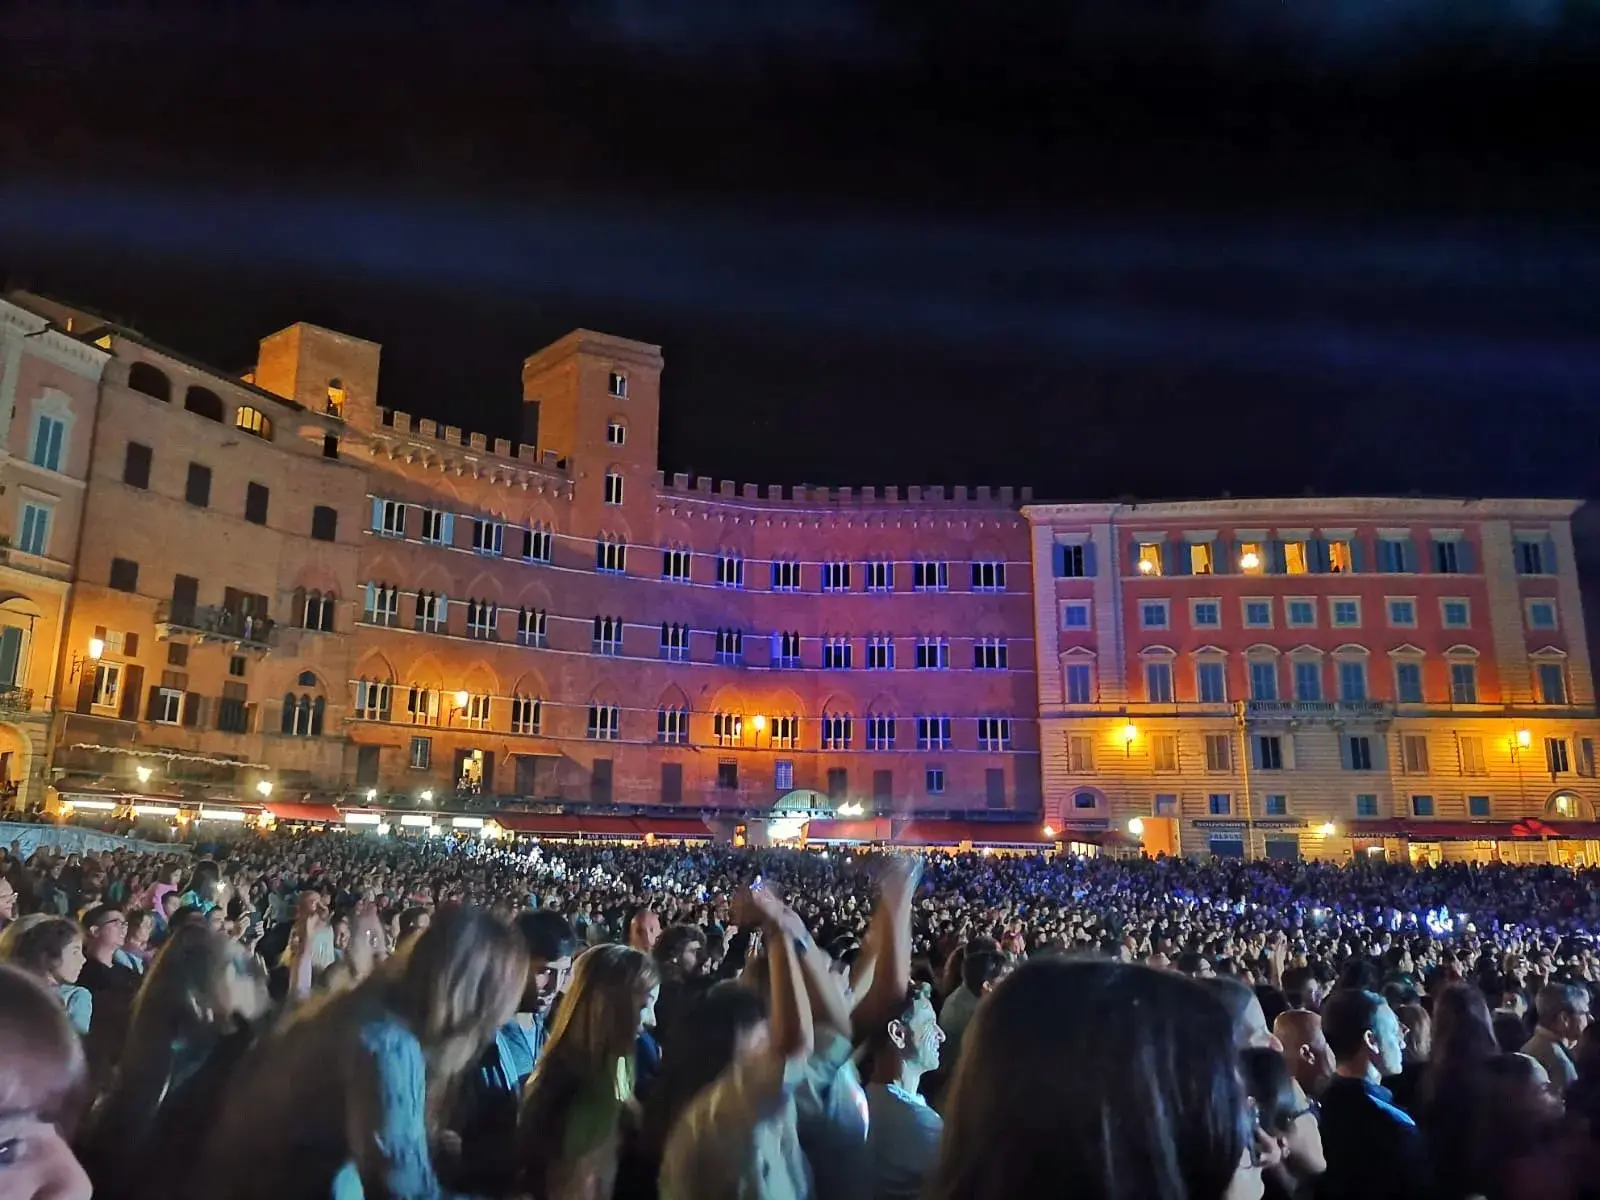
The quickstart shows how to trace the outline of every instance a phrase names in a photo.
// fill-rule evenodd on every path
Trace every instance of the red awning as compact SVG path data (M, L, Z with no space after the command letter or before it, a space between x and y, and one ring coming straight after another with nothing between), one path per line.
M342 822L342 814L335 806L286 801L268 802L265 808L279 821L329 822L333 823Z
M1600 822L1546 822L1537 818L1526 818L1516 821L1461 821L1390 818L1350 821L1348 828L1351 837L1386 837L1420 841L1491 840L1535 840L1546 837L1589 839L1600 838Z
M841 820L819 819L808 822L805 839L809 842L842 843L865 843L886 842L892 840L892 823L885 819Z
M504 828L515 833L549 837L587 837L641 840L648 835L661 839L710 839L713 835L703 822L695 818L599 816L575 814L538 814L499 812L493 818Z
M951 846L967 843L982 846L1037 846L1044 849L1054 843L1043 834L1041 824L1015 822L1011 823L950 820L911 821L893 839L897 844Z

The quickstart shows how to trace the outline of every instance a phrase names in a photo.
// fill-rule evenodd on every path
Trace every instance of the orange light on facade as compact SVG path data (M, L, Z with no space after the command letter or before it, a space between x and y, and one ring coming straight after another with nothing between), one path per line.
M764 731L766 727L766 719L764 715L756 714L751 719L752 729L758 734Z
M1516 737L1516 742L1519 747L1525 748L1530 746L1532 736L1530 731L1526 729L1517 730Z
M455 704L458 709L465 710L468 706L470 700L470 696L469 692L463 689L455 692Z
M1261 561L1259 555L1252 551L1243 553L1240 560L1240 565L1244 570L1249 571L1257 569L1260 565Z
M1142 837L1145 832L1145 824L1141 817L1134 817L1127 822L1127 829L1129 834L1136 838Z
M91 660L97 661L102 657L105 647L105 643L103 639L98 637L94 637L90 639L88 647L88 655Z
M1137 727L1134 723L1130 722L1123 726L1120 731L1120 735L1125 744L1130 744L1135 741L1138 735L1138 731Z

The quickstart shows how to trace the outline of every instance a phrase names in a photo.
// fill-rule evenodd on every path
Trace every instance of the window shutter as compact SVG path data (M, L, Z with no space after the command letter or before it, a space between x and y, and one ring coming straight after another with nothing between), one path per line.
M1543 539L1542 553L1543 557L1542 567L1545 574L1555 574L1557 570L1557 563L1556 546L1554 538L1548 536Z
M1420 572L1426 569L1420 562L1418 549L1414 538L1409 536L1401 541L1400 546L1402 561L1400 565L1402 570L1408 572Z
M1125 574L1136 574L1138 570L1139 550L1139 539L1131 538L1128 543L1129 555Z
M1308 562L1309 570L1313 573L1327 573L1330 567L1328 546L1326 540L1321 538L1313 538L1308 543Z
M1464 537L1457 544L1457 558L1459 572L1465 574L1474 573L1476 569L1472 543Z
M1270 566L1271 572L1277 574L1285 574L1287 570L1286 563L1286 552L1284 544L1281 540L1274 540L1269 544Z
M1188 575L1190 566L1187 543L1181 539L1169 539L1165 544L1164 551L1167 561L1162 565L1168 574L1180 576Z
M1339 740L1341 761L1341 768L1345 770L1353 769L1352 741L1349 736L1341 736Z
M1096 547L1094 541L1089 541L1083 544L1083 554L1084 574L1088 577L1097 577L1097 564Z
M124 635L124 644L123 651L125 656L129 658L133 658L138 656L138 634L130 632Z
M373 500L371 528L375 531L381 531L383 527L383 499L375 497Z
M1290 732L1285 734L1280 738L1281 756L1281 765L1284 770L1295 770L1295 735Z
M1365 546L1361 539L1352 536L1350 541L1351 573L1361 573L1366 569L1365 562Z
M201 717L202 699L197 693L187 692L183 697L181 718L183 726L190 728L198 726Z
M1054 543L1052 547L1053 555L1053 573L1055 578L1062 578L1065 574L1065 549L1060 543Z
M1217 544L1218 548L1221 553L1216 556L1217 560L1213 565L1217 574L1232 574L1240 572L1239 561L1241 553L1241 543L1237 540L1219 540Z
M143 689L143 668L135 664L125 664L123 670L122 689L119 708L119 717L124 720L135 722L138 718L138 698Z
M1262 768L1262 737L1258 735L1250 737L1250 743L1251 767L1258 770Z
M6 626L0 633L0 686L10 687L15 685L22 632L19 626Z
M148 692L145 721L153 721L156 717L160 689L159 685L152 685Z
M1388 756L1387 752L1388 740L1388 735L1373 734L1369 739L1371 749L1372 767L1373 771L1385 771L1388 767Z

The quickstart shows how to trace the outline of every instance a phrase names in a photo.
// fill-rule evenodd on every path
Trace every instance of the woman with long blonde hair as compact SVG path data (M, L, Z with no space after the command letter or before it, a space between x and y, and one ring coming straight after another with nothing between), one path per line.
M637 1125L634 1053L640 1031L653 1023L653 1007L661 985L658 969L650 956L626 946L608 944L592 948L578 959L546 1049L525 1090L518 1121L518 1150L524 1189L536 1200L609 1200L613 1193L624 1131Z
M510 1018L524 991L529 961L521 936L483 912L461 909L446 913L352 990L315 999L299 1009L285 1027L256 1046L231 1085L193 1179L209 1181L208 1193L220 1183L232 1200L284 1200L297 1197L385 1197L389 1200L439 1200L447 1195L434 1168L432 1141L458 1076L475 1062L496 1029Z

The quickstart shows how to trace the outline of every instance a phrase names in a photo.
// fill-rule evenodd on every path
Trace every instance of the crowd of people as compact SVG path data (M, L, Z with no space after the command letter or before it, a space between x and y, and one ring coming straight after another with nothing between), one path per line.
M1242 862L598 845L503 845L469 839L383 837L342 832L253 835L222 845L88 855L0 850L0 1199L103 1197L532 1197L536 1200L849 1200L980 1200L1055 1195L1102 1200L1600 1198L1600 1035L1588 1022L1600 978L1600 873L1543 867Z

